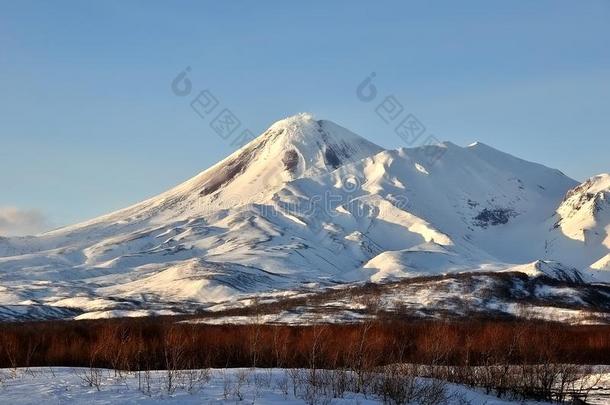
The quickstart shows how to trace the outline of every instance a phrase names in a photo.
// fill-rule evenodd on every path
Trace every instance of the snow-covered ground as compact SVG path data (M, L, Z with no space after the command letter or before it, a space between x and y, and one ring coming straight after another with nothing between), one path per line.
M356 394L348 392L337 398L319 393L309 393L302 387L298 388L295 398L292 380L294 375L284 370L242 369L210 370L178 373L174 382L175 388L168 391L167 373L161 371L151 372L148 382L144 375L126 374L120 376L109 370L100 370L99 389L86 381L91 372L87 369L49 368L34 368L28 370L20 369L16 370L0 369L0 403L16 405L27 404L210 404L304 404L308 403L327 404L382 404L381 400L371 395ZM463 386L452 384L445 384L443 396L444 400L440 403L461 405L538 404L542 403L503 400ZM598 384L610 390L610 374L604 374L604 378ZM604 397L591 398L591 404L604 404ZM430 380L418 380L418 384L430 384Z

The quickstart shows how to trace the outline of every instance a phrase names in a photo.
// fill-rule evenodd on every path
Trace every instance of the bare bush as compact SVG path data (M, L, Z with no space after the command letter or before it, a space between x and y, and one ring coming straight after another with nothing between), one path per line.
M301 375L302 373L300 369L295 368L293 369L288 369L286 372L288 376L289 376L292 384L293 392L294 397L297 397L302 381L302 377Z
M77 373L78 376L85 385L89 387L94 387L97 391L101 391L102 375L102 370L95 367L91 367L83 370L79 373Z
M234 384L232 379L230 375L225 372L227 371L223 370L221 371L221 375L223 382L223 398L224 400L228 400L231 395L234 391Z
M399 366L394 365L384 367L376 376L373 386L373 392L383 400L384 404L401 405L414 401L416 396L416 372L409 366Z
M211 377L211 373L209 369L203 369L199 370L195 369L186 369L181 372L181 375L185 381L184 385L186 390L190 393L200 390L210 381Z
M144 370L138 370L138 390L143 393L149 396L151 396L151 371L148 367Z
M248 383L249 371L245 370L239 370L236 375L236 379L233 388L233 394L236 399L240 401L244 401L244 396L243 389Z
M166 372L165 387L168 394L174 393L176 389L176 383L183 365L184 365L185 342L179 331L175 328L171 328L164 334L163 346L164 364Z
M276 378L276 388L281 392L285 399L288 397L290 381L288 374L288 373L285 372Z

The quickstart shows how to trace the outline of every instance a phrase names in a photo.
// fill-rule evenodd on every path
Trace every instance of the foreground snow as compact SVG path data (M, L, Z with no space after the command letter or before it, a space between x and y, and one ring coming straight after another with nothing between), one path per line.
M0 369L0 403L13 404L49 403L102 404L148 404L157 403L178 404L226 403L279 404L303 404L307 403L302 393L294 396L290 376L283 370L242 369L208 370L190 374L196 382L189 390L189 379L185 374L179 377L175 391L168 393L166 372L157 371L151 373L150 393L146 388L139 390L138 375L115 376L114 371L103 370L100 389L88 385L84 380L89 371L85 369L52 368L35 368L26 371L22 369L14 370ZM493 405L518 403L523 404L541 404L537 402L513 402L499 399L459 385L447 384L443 404L482 404ZM314 403L351 404L382 404L380 399L347 392L342 398L325 399L320 397ZM606 374L603 383L610 383L610 374ZM594 400L590 403L604 403Z

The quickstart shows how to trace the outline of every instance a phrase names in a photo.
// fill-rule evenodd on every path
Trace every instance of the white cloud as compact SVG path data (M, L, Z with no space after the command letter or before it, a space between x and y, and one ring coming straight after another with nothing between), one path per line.
M14 207L0 207L0 236L16 236L36 234L48 230L50 226L46 217L40 212L36 210L25 210Z

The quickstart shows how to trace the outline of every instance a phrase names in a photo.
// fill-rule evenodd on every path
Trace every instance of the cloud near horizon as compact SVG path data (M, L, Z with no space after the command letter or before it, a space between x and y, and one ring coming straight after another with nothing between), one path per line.
M0 206L0 236L20 236L36 234L48 230L50 227L49 222L44 214L36 210L27 210L13 207Z

